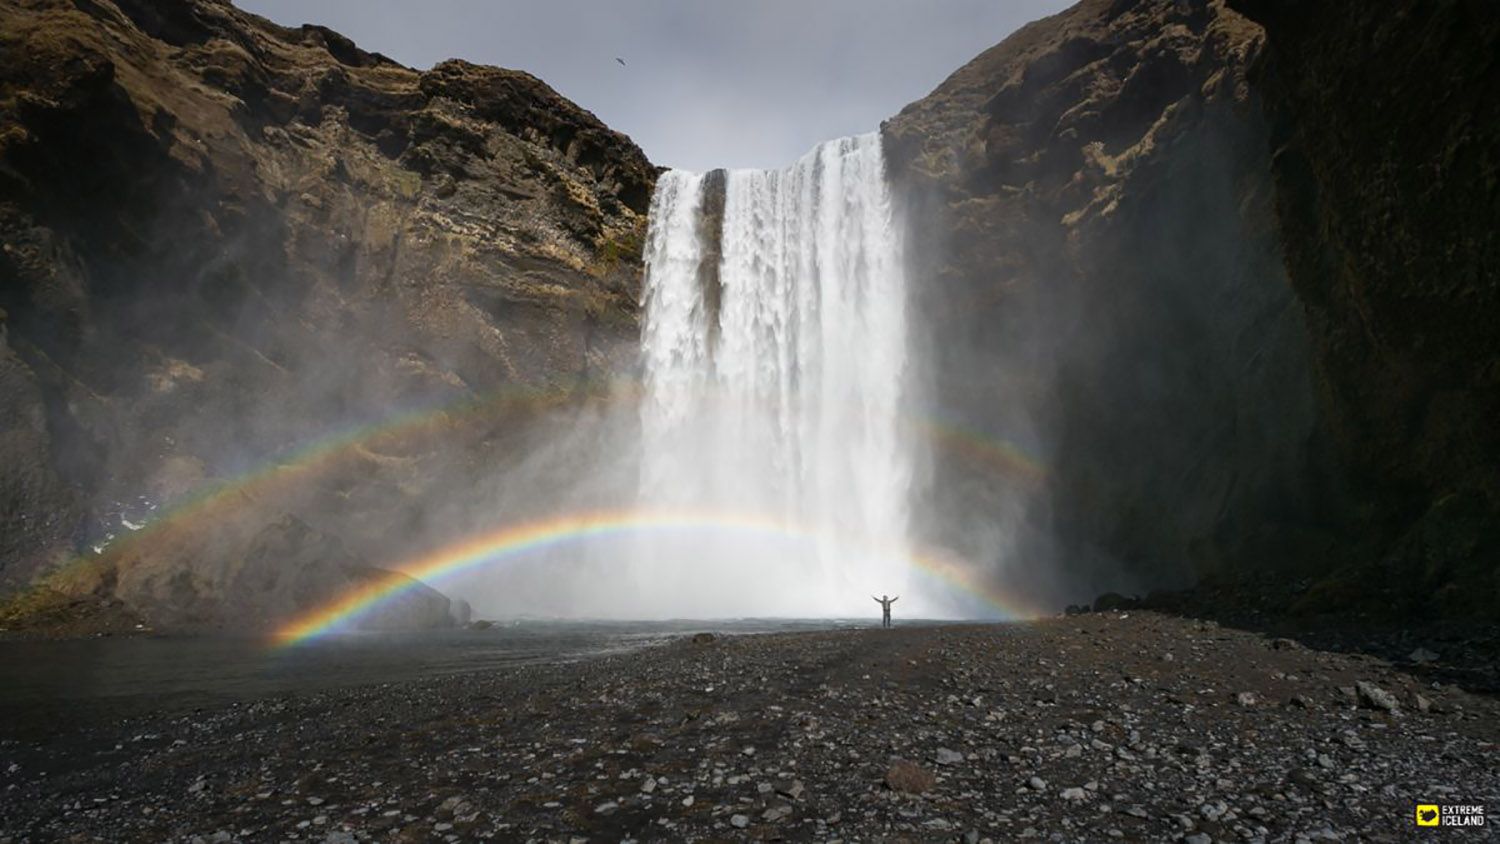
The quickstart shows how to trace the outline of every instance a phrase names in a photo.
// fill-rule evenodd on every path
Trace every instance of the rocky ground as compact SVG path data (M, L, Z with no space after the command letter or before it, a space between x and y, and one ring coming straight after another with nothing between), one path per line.
M1014 626L921 627L688 639L626 656L265 700L212 711L158 715L0 743L0 841L85 840L213 841L646 840L871 840L1404 841L1416 839L1415 802L1500 804L1500 702L1424 677L1425 653L1407 665L1311 649L1296 642L1147 612L1105 612ZM1459 833L1482 839L1490 828Z

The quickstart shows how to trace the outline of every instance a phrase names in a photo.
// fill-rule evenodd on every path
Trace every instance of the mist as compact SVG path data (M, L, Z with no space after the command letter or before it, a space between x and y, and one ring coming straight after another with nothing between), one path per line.
M823 143L786 170L664 174L658 182L645 249L638 423L625 419L626 406L570 419L533 447L527 460L497 475L493 512L519 515L543 501L556 514L625 508L627 528L460 579L450 588L483 612L634 618L733 617L864 617L872 612L871 594L899 595L903 615L948 618L971 608L974 596L955 597L953 582L939 582L910 535L919 431L909 403L905 265L877 133ZM525 490L526 506L506 490Z

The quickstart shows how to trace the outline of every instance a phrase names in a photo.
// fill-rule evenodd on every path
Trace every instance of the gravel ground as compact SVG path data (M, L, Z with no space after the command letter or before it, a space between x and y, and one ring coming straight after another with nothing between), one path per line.
M1415 803L1483 803L1500 812L1500 704L1372 657L1317 651L1286 640L1150 613L1095 613L1018 625L880 629L686 639L629 655L268 699L211 710L141 717L35 738L0 741L0 841L611 841L633 840L1058 841L1418 841ZM1455 841L1492 837L1489 827L1440 831Z

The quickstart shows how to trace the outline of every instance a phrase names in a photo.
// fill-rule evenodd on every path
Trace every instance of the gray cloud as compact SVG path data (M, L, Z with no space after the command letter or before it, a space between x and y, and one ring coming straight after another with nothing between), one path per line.
M421 69L451 57L529 71L635 140L655 163L691 169L785 166L822 140L871 130L910 101L922 97L958 67L1023 24L1067 7L1069 0L933 0L907 3L892 0L767 0L734 3L681 0L553 0L525 3L461 0L421 3L399 0L235 0L243 8L286 25L317 22L350 36L361 46Z

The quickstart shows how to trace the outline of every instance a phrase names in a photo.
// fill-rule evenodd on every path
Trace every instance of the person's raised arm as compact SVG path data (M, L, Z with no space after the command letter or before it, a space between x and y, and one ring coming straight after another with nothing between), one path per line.
M880 599L873 596L871 596L873 601L874 600L878 603L883 603Z
M893 603L899 600L899 596L897 596L890 599L891 603Z

